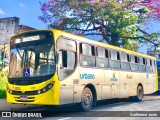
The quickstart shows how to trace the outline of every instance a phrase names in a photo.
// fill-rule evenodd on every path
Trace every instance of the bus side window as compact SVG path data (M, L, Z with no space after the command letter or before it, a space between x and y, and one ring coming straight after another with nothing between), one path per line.
M145 62L145 58L139 57L139 71L141 72L145 72L146 71Z
M155 74L156 70L155 60L152 60L152 65L153 71Z
M97 68L108 68L109 67L108 56L108 50L100 47L97 47L97 51L96 64Z
M153 72L152 64L151 63L151 59L147 59L146 68L146 72L149 73Z
M95 67L95 50L94 46L92 46L88 44L81 43L80 46L80 65L86 67Z
M124 70L130 70L130 56L127 54L123 52L121 52L121 69Z
M131 55L131 69L133 72L137 72L139 67L138 66L138 57L133 55Z
M112 50L111 50L110 54L111 56L110 65L112 69L120 69L120 53L116 51Z

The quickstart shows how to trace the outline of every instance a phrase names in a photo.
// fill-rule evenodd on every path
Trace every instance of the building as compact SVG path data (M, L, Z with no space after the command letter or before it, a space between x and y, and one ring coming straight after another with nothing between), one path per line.
M10 17L8 18L4 18L0 19L0 43L1 45L5 43L9 43L9 40L12 35L16 34L16 33L18 29L19 22L19 18L15 17Z
M11 36L13 36L15 34L29 30L34 30L36 29L25 25L19 25L20 19L21 18L15 17L9 17L7 18L0 18L0 45L4 45L2 44L7 43L8 45Z
M19 24L17 33L19 33L31 30L35 30L37 29L24 25L20 25Z

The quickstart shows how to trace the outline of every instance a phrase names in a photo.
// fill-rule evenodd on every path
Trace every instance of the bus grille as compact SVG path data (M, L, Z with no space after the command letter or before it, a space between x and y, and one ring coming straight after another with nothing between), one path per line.
M15 99L15 101L20 102L34 102L35 100L34 101L35 97L28 97L27 100L21 100L20 97L14 97Z
M15 100L18 102L34 102L34 100Z
M15 95L37 95L38 94L38 90L34 90L36 91L24 91L26 92L18 91L12 91L12 93L10 94Z

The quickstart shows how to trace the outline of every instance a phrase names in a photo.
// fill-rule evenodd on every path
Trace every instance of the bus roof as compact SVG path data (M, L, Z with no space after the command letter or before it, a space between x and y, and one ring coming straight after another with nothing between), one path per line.
M58 32L62 35L72 39L76 39L83 42L92 44L96 44L98 46L102 46L107 48L114 49L120 51L125 52L129 54L139 55L138 56L149 58L152 59L157 59L155 57L151 56L141 53L136 52L122 48L107 44L93 40L80 36L76 35L66 32L57 30L53 30L54 32ZM57 36L58 37L61 35Z
M64 37L68 37L69 38L78 40L82 42L93 44L97 44L95 45L100 46L106 47L112 49L114 49L120 51L125 52L129 54L132 54L137 55L143 57L149 58L152 59L156 59L155 57L151 56L141 53L136 52L122 48L107 44L92 40L78 35L76 35L66 32L54 29L52 30L36 30L26 31L19 34L17 34L11 37L12 40L13 37L17 37L16 36L24 34L30 32L46 31L54 31L52 32L57 34L53 34L55 35L53 36L57 38L63 35Z

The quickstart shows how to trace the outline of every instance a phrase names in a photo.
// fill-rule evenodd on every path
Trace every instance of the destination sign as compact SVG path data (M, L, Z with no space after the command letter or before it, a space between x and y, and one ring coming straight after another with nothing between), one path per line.
M35 36L30 36L20 37L12 40L15 40L13 41L16 45L16 43L26 42L39 40L46 39L46 35L33 35Z
M39 35L35 35L35 36L29 36L29 37L25 37L20 39L20 38L15 39L15 43L20 43L20 42L27 42L27 41L40 40L42 38ZM22 40L21 39L22 39Z
M36 41L42 40L46 41L47 39L47 41L53 39L52 33L49 31L41 31L39 32L30 32L23 34L18 35L12 38L11 40L11 44L16 44L25 42Z

